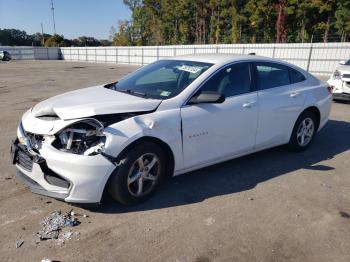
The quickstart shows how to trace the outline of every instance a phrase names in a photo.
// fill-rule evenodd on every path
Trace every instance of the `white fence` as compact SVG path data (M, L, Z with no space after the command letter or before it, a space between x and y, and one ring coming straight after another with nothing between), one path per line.
M11 55L12 59L17 60L57 60L61 58L61 53L60 48L47 48L43 47L21 46L0 46L0 50L3 50L8 51Z
M126 47L72 47L54 48L32 47L0 47L0 50L8 50L14 59L38 59L53 60L62 59L70 61L101 62L106 63L129 64L144 65L162 59L178 55L196 54L205 53L244 54L255 53L259 55L277 58L287 61L303 68L315 74L329 74L333 72L340 60L350 59L350 42L346 43L316 43L312 44L308 43L304 44L240 44L218 45L186 45L164 46Z
M247 54L252 53L259 55L277 58L287 61L303 68L315 74L328 74L332 73L340 60L344 60L350 58L350 43L315 43L313 44L308 43L304 44L239 44L217 45L187 45L165 46L124 47L69 47L61 48L62 59L73 61L98 62L108 63L144 65L155 61L159 59L180 55L207 53Z

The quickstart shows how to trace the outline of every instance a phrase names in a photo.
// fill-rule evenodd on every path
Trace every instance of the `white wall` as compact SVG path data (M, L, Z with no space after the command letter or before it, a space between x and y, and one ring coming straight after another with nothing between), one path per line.
M185 45L163 46L125 47L73 47L53 48L31 47L0 47L0 50L8 50L14 59L62 59L70 61L100 62L105 63L130 64L144 65L160 59L177 55L182 55L198 53L226 53L247 54L253 52L259 55L277 58L284 60L299 66L309 71L314 74L328 75L334 71L339 61L347 59L350 59L350 42L346 43L326 43L284 44L239 44L217 45Z
M102 62L124 64L135 64L142 65L150 63L160 59L177 55L182 55L198 53L231 53L246 54L254 52L259 55L277 58L284 60L299 66L315 74L329 74L333 72L339 61L350 58L350 43L306 43L304 44L239 44L217 45L185 45L163 46L124 47L75 47L61 48L62 55L62 59L73 61Z
M0 50L5 50L9 52L13 60L56 60L60 59L61 55L61 52L59 48L52 47L52 48L25 46L0 46Z

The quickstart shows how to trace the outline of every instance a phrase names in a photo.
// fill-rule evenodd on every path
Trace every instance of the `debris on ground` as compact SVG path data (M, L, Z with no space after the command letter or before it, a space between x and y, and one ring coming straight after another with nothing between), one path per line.
M350 214L343 211L339 211L339 213L341 217L349 219L350 218Z
M70 214L75 213L72 211L70 211L66 213L62 213L61 211L55 211L45 218L40 224L44 227L38 232L39 238L42 241L50 239L58 239L61 230L66 227L73 227L79 225L80 223L77 218L76 218ZM69 239L72 234L66 233L62 235L63 242Z
M322 183L320 185L325 187L328 188L332 188L332 186Z
M24 242L24 240L17 240L15 245L16 249L20 248L22 246Z

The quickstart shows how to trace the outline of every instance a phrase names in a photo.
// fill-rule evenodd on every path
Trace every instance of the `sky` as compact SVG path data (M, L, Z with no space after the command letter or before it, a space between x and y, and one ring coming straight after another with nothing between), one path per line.
M108 39L111 26L117 28L118 20L130 19L131 11L124 5L122 0L53 0L55 11L56 32L68 39L72 39L81 36L92 36L98 39ZM0 29L11 28L23 30L30 34L41 32L41 23L43 23L44 33L53 34L53 23L51 9L51 0L0 0Z

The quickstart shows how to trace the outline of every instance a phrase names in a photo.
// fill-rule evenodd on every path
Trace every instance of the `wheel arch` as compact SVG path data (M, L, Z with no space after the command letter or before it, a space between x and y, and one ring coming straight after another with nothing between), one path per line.
M300 116L306 112L309 111L315 114L317 122L316 121L317 126L316 130L318 130L320 124L321 114L319 109L315 106L309 106L299 113L299 114L295 120L291 130L288 137L288 141L290 141L293 131L294 128Z
M133 147L140 144L151 141L152 142L160 146L165 153L168 160L167 168L167 172L171 177L173 173L175 165L175 159L174 154L171 148L167 143L160 139L152 136L144 136L139 138L132 142L123 149L120 153L118 157L118 159L122 159L127 152Z
M169 178L173 175L175 166L175 159L174 154L171 148L167 143L160 139L155 137L149 136L144 136L137 139L126 146L120 153L117 158L119 160L117 161L122 160L125 155L131 148L143 143L151 141L151 142L155 143L160 146L167 156L168 161L167 166L167 173ZM106 196L107 188L110 182L112 176L114 172L112 172L109 177L105 184L101 198L101 201Z
M308 111L313 113L316 117L316 121L317 127L316 129L317 131L320 125L321 117L321 113L319 109L315 106L310 106L306 108L299 114L298 118L304 113Z

